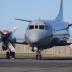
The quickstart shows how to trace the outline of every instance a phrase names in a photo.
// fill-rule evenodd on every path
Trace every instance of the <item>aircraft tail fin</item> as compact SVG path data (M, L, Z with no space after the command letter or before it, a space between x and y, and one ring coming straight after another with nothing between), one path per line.
M61 0L60 9L58 14L56 18L56 21L63 21L63 0Z

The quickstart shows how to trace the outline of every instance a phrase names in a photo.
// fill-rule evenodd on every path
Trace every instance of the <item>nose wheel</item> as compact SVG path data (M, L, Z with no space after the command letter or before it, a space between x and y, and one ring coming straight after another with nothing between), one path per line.
M36 56L36 60L41 60L42 58L41 52L41 48L39 48L35 45L34 47L33 45L32 51L35 52L35 56L36 54L35 58Z

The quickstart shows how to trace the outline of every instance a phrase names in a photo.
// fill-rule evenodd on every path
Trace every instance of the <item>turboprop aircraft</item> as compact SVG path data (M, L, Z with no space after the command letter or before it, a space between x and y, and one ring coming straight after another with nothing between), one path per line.
M68 40L70 35L69 32L69 28L70 26L71 28L72 24L68 24L70 23L64 21L63 18L63 0L61 0L60 8L59 12L57 16L54 20L44 20L38 19L40 20L30 20L16 19L17 20L28 22L29 24L26 31L25 36L25 42L22 43L24 44L28 44L32 47L32 51L35 51L36 53L36 59L41 59L41 52L42 50L47 48L51 48L53 46L58 45L62 46L60 45L67 45L68 44L67 41Z

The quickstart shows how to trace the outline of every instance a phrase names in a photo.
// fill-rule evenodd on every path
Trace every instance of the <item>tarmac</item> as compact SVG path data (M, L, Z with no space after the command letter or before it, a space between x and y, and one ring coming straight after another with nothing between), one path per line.
M72 72L72 60L42 60L28 59L14 59L16 60L9 59L11 60L5 59L0 59L0 72Z

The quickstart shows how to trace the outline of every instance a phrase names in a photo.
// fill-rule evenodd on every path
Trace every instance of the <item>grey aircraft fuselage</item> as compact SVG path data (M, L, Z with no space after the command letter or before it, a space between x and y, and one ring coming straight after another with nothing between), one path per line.
M63 41L65 42L68 37L69 39L69 33L67 28L63 34L63 32L56 34L54 32L54 28L56 31L56 26L58 30L59 29L62 29L68 26L69 23L68 22L64 22L63 19L63 0L61 0L60 9L58 14L56 18L57 19L51 20L40 20L42 19L36 20L30 20L16 19L19 20L29 22L29 24L27 28L27 30L25 36L27 43L29 43L33 48L36 47L39 49L40 48L42 48L47 47L48 48L47 46L51 47L48 45L53 45L57 43L61 43L59 42L63 43ZM60 41L61 39L62 41Z
M52 30L53 32L52 27L50 24L45 24L47 23L41 20L36 20L31 23L29 25L26 32L26 38L28 42L32 44L43 45L49 44L52 40L53 36L51 35L53 34Z
M66 32L64 34L62 33L59 34L61 38L59 38L59 36L56 35L55 37L53 33L54 32L54 30L51 24L53 23L54 24L54 22L51 21L51 22L48 21L48 22L42 20L35 20L31 22L28 26L25 36L26 40L30 44L34 46L41 48L43 47L44 48L44 47L47 47L47 48L50 47L49 45L54 45L52 43L54 39L63 39L64 37L69 37L69 33L68 32ZM58 40L56 41L57 42ZM50 23L52 23L50 24ZM56 23L56 22L55 22Z

